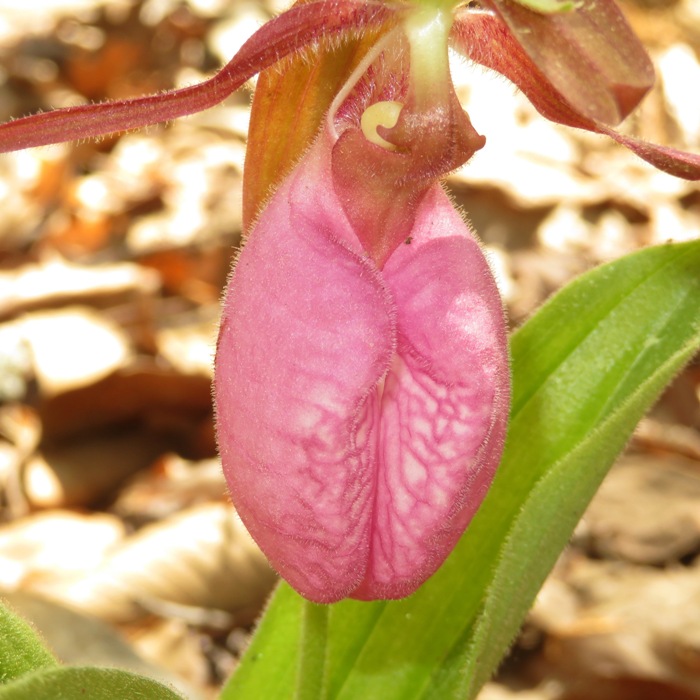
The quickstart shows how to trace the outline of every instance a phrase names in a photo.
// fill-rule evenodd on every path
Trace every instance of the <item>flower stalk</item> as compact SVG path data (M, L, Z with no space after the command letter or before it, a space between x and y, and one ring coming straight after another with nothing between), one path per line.
M435 7L431 5L420 6L408 13L403 22L403 29L410 48L410 76L414 110L421 112L426 112L449 101L451 84L448 54L448 45L454 17L451 8L445 10L441 4Z

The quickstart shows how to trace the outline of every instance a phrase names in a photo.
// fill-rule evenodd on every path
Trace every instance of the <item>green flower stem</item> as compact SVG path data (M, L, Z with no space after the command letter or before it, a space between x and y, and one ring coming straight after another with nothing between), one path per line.
M410 46L411 56L410 72L415 102L415 110L427 112L439 105L444 105L449 99L451 83L448 53L448 41L453 22L452 8L446 9L440 4L425 4L417 7L406 15L404 22L404 30Z
M304 601L302 610L298 681L294 700L320 700L325 697L325 681L326 649L328 626L328 606L316 604L308 601Z

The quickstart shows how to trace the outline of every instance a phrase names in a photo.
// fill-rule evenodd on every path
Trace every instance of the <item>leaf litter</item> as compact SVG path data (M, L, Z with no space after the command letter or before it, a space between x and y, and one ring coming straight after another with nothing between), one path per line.
M220 107L178 122L91 143L69 144L10 154L0 159L0 591L24 612L68 661L107 630L106 655L126 667L180 682L192 697L210 697L233 668L275 578L230 507L216 456L209 391L219 298L240 238L241 180L250 95L241 90ZM579 698L699 698L700 622L697 617L700 578L700 372L697 361L683 372L639 429L627 454L612 471L545 586L498 677L482 691L482 700L575 700ZM504 81L456 60L453 68L461 99L488 145L447 183L485 243L514 327L558 287L592 266L645 246L700 236L700 186L663 175L603 138L548 124ZM223 0L45 0L19 3L0 1L0 117L5 118L55 106L156 91L197 81L218 67L259 24L283 7L279 2L236 3ZM628 0L623 7L652 53L659 75L656 88L625 128L637 136L686 149L700 148L698 93L688 88L700 73L700 14L696 0ZM50 630L66 626L66 614L87 637L54 639Z

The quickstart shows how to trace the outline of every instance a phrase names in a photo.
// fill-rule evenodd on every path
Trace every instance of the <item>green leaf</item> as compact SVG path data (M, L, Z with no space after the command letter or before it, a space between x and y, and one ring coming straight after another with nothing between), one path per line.
M6 683L23 675L38 669L56 667L58 663L51 653L46 648L36 631L23 619L4 605L0 604L0 683Z
M700 349L700 241L647 249L585 274L557 294L512 337L513 401L510 431L503 460L488 496L450 558L430 581L406 601L366 603L347 601L331 606L326 641L324 697L336 700L472 699L506 652L536 594L606 472L631 435L635 425L673 376ZM224 700L243 700L264 697L293 698L299 668L303 602L283 583L270 606L250 650L223 695Z
M500 551L477 617L456 663L440 671L435 697L474 697L484 682L488 680L517 631L537 591L618 453L623 449L637 423L672 378L700 348L700 241L688 244L650 249L598 269L570 285L513 337L512 344L516 382L508 448L493 498L504 502L510 485L527 495L510 506L507 528L500 528L495 506L487 510L466 544L487 530L498 532Z
M73 700L79 698L94 700L182 700L182 696L154 680L121 670L90 667L61 667L31 673L0 688L0 700Z
M220 700L237 700L241 698L273 698L281 700L293 698L297 679L298 652L301 643L303 611L305 600L298 595L287 585L282 583L277 589L261 621L241 664L224 688Z

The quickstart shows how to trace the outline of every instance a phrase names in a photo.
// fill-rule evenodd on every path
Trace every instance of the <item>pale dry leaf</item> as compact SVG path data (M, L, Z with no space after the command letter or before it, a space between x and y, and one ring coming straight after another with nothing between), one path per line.
M564 284L587 269L588 265L582 255L556 251L543 246L537 250L527 249L511 253L511 269L516 289L509 306L510 316L514 322L521 322L552 294Z
M33 373L37 380L42 394L49 396L94 383L128 364L133 359L133 350L126 334L120 327L101 314L87 307L71 307L58 310L38 312L27 314L14 322L31 356Z
M648 417L641 420L633 437L635 444L641 445L651 450L662 450L695 460L700 463L700 431L687 425L676 424ZM693 402L690 406L691 417L695 412L697 403ZM696 401L700 401L699 394Z
M38 309L54 308L71 304L80 304L100 306L114 305L138 297L151 297L159 288L158 274L133 263L119 263L89 266L71 263L58 257L54 257L37 264L32 263L10 270L0 272L0 319L7 319L22 313Z
M577 166L580 156L570 131L542 119L525 98L500 76L490 71L453 60L452 72L459 97L477 131L487 137L486 145L466 165L451 176L448 181L471 187L496 187L506 193L516 207L556 206L562 201L581 203L589 203L603 199L604 193L596 179L586 176Z
M689 89L689 85L700 86L700 63L693 50L685 44L674 44L664 50L662 54L657 58L657 62L668 112L672 115L681 131L683 142L686 147L693 148L700 146L700 89Z
M28 501L34 508L88 507L109 496L130 476L148 467L165 449L165 443L147 432L123 428L98 431L43 445L41 449L27 461L22 474L23 492Z
M127 230L126 243L130 251L137 255L186 246L208 244L241 232L241 177L245 148L242 138L231 138L231 132L235 125L224 120L226 127L223 135L203 127L194 117L191 123L177 123L165 136L166 146L161 159L158 176L163 204L160 210L135 218ZM232 116L230 111L222 114Z
M574 590L556 573L549 576L539 592L528 617L528 622L538 628L550 631L570 627L580 614L580 603Z
M538 230L538 238L541 245L554 251L564 253L581 252L587 248L593 232L593 224L583 219L579 208L575 206L563 205L554 209L544 220Z
M700 552L700 473L696 462L678 457L661 459L639 455L629 455L622 458L610 472L584 515L587 533L587 547L595 556L628 560L633 563L656 565L671 563Z
M23 0L19 2L15 0L0 0L0 45L9 45L28 36L44 34L53 31L59 21L63 18L68 18L87 13L94 13L106 5L111 5L113 10L120 7L126 9L133 4L133 0Z
M35 451L41 439L42 429L39 417L35 411L29 407L21 404L8 404L0 408L0 496L6 507L4 518L12 519L25 514L30 508L22 485L23 471L29 458Z
M559 689L555 684L543 685L537 688L531 689L513 689L497 682L490 682L485 685L477 697L477 700L557 700L560 698Z
M700 4L695 0L681 0L678 4L676 15L678 22L688 27L696 37L699 37L698 27L700 27Z
M548 630L546 656L549 663L558 669L558 674L575 678L583 673L590 677L642 679L675 683L693 693L700 693L700 622L700 566L670 571L611 562L592 561L580 557L567 576L568 582L577 593L580 601L580 615L569 624Z
M660 202L652 211L652 242L656 244L664 244L672 241L681 242L700 239L700 217L696 212L685 210L676 200L667 202Z
M211 683L209 662L204 654L206 642L204 636L179 619L146 619L138 626L132 625L127 630L129 641L137 652L149 661L169 670L198 688Z
M494 276L500 295L506 304L512 303L515 299L517 292L516 285L512 277L511 260L507 251L500 245L493 244L484 247L484 251L491 271Z
M30 515L0 527L0 584L6 591L26 586L32 587L41 581L43 585L51 585L55 582L77 574L81 575L92 570L101 563L107 551L113 548L123 538L125 533L122 521L114 516L106 514L83 515L68 511L59 510Z
M547 216L538 229L538 238L543 246L562 253L577 254L592 263L600 264L637 250L640 246L640 238L637 230L621 213L612 206L607 208L593 221L586 220L578 206L570 206L565 204L556 208Z
M0 407L0 437L12 444L17 451L21 462L32 454L39 444L42 432L40 419L34 410L28 406L20 404L10 404Z
M231 616L231 620L245 625L255 618L271 589L276 577L231 507L225 504L214 503L197 506L158 523L147 526L123 542L98 569L60 588L53 587L45 592L87 612L109 620L124 621L137 619L147 610L155 609L176 614L186 608L218 611Z
M42 403L40 409L45 435L55 440L78 435L95 429L130 423L152 426L154 434L176 436L182 445L191 433L195 437L199 430L199 422L205 420L211 423L211 383L208 377L200 375L182 375L155 359L139 356L132 364L103 378L98 382L47 398Z
M226 492L226 485L219 458L214 458L201 461L188 461L173 453L164 455L147 471L139 473L123 487L112 505L111 510L121 516L138 522L158 520L198 503L221 500Z
M270 15L257 3L229 3L229 15L224 21L220 21L209 35L207 43L209 50L220 59L223 65L227 62L237 53L240 48L264 23L270 19Z
M20 400L27 394L28 384L32 374L32 366L29 348L19 326L13 323L0 324L0 403L11 402Z
M77 178L70 188L71 195L75 205L96 211L107 213L117 213L127 210L131 204L148 199L157 195L161 180L160 171L164 162L168 160L167 145L163 139L144 133L137 132L126 135L119 139L108 159L104 161L102 168L96 172Z
M42 219L42 207L37 195L46 163L60 163L65 156L66 147L43 149L41 154L27 151L4 154L0 161L0 250L13 250L27 243L33 236Z
M230 149L230 162L239 172L243 172L245 157L245 141L247 137L250 119L250 107L245 105L225 104L213 109L198 113L188 120L188 125L222 134L226 136Z
M220 314L220 309L218 304L214 307L204 308L198 311L197 315L169 325L160 329L156 335L156 342L160 356L164 358L175 368L183 374L199 374L211 377L213 373L214 352Z

